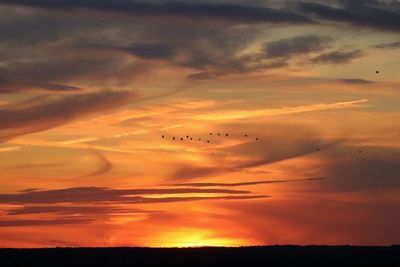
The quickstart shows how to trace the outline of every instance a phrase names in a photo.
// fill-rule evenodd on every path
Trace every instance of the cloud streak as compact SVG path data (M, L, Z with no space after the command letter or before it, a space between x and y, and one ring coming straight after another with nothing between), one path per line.
M250 194L250 191L223 189L207 189L187 188L165 189L115 189L95 187L81 187L79 188L70 188L54 190L34 191L25 192L14 194L0 194L0 203L7 204L37 204L44 203L98 203L102 202L113 203L160 203L167 202L188 201L208 199L229 199L231 198L226 196L220 197L176 197L154 198L146 198L141 195L155 195L178 194Z
M181 187L179 186L200 187L232 187L247 186L263 184L287 183L293 182L318 181L324 179L324 177L312 177L314 178L298 179L283 180L257 181L248 182L232 183L184 183L168 184L165 186L176 186Z
M122 14L134 16L164 16L179 17L189 19L210 19L234 21L245 23L291 23L298 24L311 23L312 20L302 15L290 11L256 6L220 3L221 4L203 3L171 2L165 2L163 3L157 2L126 1L122 0L106 1L86 0L75 1L71 0L56 1L46 0L17 0L7 1L1 0L0 4L10 5L43 8L68 11L80 9L84 9L92 11L98 11Z
M363 105L369 101L366 99L365 99L351 101L339 102L327 104L314 104L306 106L290 107L274 109L265 109L249 111L224 111L217 114L214 113L210 114L205 113L198 115L191 115L190 118L198 120L207 121L212 121L235 120L253 118L272 116L285 115L309 112L329 110L336 110L354 108L359 108L363 106Z
M125 105L136 99L136 94L131 92L123 91L101 91L99 92L80 94L76 94L63 97L38 99L38 101L31 101L31 103L23 103L7 106L0 109L0 141L5 141L11 138L22 135L47 130L53 128L71 121L82 116L98 113L98 112L115 108Z

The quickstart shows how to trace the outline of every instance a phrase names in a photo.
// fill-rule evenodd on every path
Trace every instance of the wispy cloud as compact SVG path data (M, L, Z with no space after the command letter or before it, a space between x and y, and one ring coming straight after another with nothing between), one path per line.
M289 107L280 108L274 109L262 109L247 111L240 110L234 111L223 111L211 113L204 113L197 115L193 115L187 116L193 119L205 121L213 121L234 120L272 116L285 115L309 112L329 110L335 110L357 108L363 107L363 105L369 101L366 99L362 99L360 100L349 101L343 102L339 102L327 104L324 103L320 104L313 104L305 106Z
M316 181L318 181L324 179L324 177L314 177L312 178L301 179L281 180L272 180L244 182L234 183L182 183L170 184L166 184L166 186L176 186L181 187L179 186L200 187L232 187L247 186L263 184L287 183L292 182Z

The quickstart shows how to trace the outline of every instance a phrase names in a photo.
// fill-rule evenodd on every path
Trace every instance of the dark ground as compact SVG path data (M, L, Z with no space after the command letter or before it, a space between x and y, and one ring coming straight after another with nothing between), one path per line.
M0 249L0 266L26 267L33 266L52 266L56 267L69 266L145 266L208 266L212 265L225 266L315 266L323 267L330 266L340 267L345 266L360 267L365 266L382 267L391 266L400 267L400 246L382 247L356 247L342 246L338 247L324 246L270 246L264 247L222 248L190 248L186 249L168 248L68 248L42 249Z

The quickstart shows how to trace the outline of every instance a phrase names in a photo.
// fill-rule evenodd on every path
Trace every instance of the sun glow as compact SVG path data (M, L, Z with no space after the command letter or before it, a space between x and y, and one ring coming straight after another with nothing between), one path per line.
M159 241L154 244L155 247L233 247L242 245L246 243L242 240L233 239L221 237L213 236L209 231L197 230L191 230L183 230L165 233L159 237Z

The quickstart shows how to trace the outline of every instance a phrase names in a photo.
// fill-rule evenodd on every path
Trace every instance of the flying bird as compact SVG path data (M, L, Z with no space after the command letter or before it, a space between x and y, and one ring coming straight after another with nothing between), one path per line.
M165 135L162 135L162 138L165 138Z
M379 74L379 71L377 69L376 74Z
M210 143L210 140L207 140L207 143Z
M175 140L175 137L173 137L173 140Z
M229 134L225 134L226 138L228 135Z

